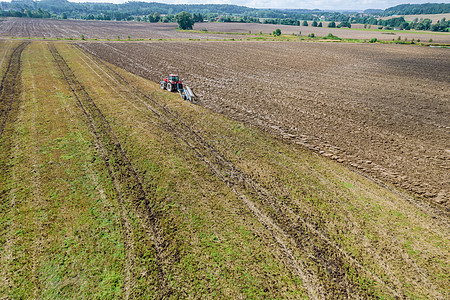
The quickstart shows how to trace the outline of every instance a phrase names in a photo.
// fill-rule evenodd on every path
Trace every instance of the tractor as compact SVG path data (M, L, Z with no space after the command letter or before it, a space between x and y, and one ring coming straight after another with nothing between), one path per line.
M193 103L197 103L197 97L193 92L188 86L183 87L182 81L178 79L180 77L176 74L169 74L169 76L168 77L163 79L160 83L161 89L166 89L170 92L174 92L178 91L178 92L183 100L187 100Z
M167 89L167 91L171 92L175 92L179 90L183 90L183 85L177 74L169 74L169 76L168 77L163 79L164 80L160 82L162 90L163 89Z

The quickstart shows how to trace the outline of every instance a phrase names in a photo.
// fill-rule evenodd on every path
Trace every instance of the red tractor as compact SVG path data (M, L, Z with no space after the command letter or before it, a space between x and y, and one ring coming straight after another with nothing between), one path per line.
M161 89L166 89L170 92L178 92L183 100L185 100L189 101L193 103L197 103L197 97L193 92L187 85L184 88L182 83L177 74L169 74L169 76L168 77L163 79L164 80L160 82Z
M170 92L174 92L176 91L183 90L183 85L177 74L169 74L169 76L168 77L163 79L164 80L160 82L161 88L162 89L166 89Z

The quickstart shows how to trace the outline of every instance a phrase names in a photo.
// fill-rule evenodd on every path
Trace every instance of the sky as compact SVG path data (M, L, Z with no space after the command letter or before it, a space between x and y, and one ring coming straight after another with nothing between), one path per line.
M409 4L434 3L450 3L450 0L442 0L438 1L426 0L363 0L356 1L352 0L287 0L206 0L137 0L135 1L157 2L171 4L231 4L257 8L268 8L293 9L297 8L308 9L335 10L361 10L373 8L380 9L385 9L400 4L411 3ZM67 0L73 2L98 2L121 3L127 2L127 0Z

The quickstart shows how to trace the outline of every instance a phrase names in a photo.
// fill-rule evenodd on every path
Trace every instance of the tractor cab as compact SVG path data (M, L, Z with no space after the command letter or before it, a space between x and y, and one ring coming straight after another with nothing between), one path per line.
M179 79L178 75L172 74L170 74L168 79L169 81L174 83L178 83Z
M176 74L169 74L169 76L162 81L161 84L161 88L166 89L171 92L174 91L183 90L183 85L181 81L179 80L179 76Z

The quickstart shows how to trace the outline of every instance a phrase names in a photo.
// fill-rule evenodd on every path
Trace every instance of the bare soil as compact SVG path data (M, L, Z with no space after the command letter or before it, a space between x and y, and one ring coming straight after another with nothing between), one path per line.
M436 49L398 45L332 44L305 43L211 42L202 43L177 42L169 46L157 43L108 43L82 44L82 47L110 62L146 78L157 81L167 72L179 72L199 96L201 105L249 123L281 136L287 140L305 146L384 182L393 184L441 208L448 208L449 192L450 145L449 124L450 117L449 98L450 93L449 84L450 52L446 49Z

